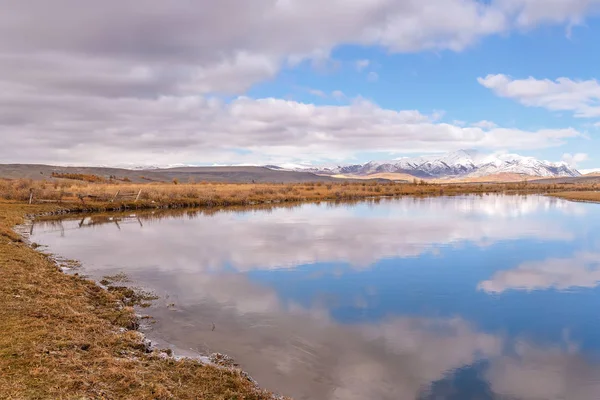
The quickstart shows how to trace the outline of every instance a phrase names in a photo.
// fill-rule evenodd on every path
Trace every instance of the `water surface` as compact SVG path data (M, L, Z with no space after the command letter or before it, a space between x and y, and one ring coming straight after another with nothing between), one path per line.
M600 232L600 205L576 203L540 196L507 196L491 195L420 199L406 198L347 204L322 203L263 210L122 214L36 223L31 240L49 246L50 251L83 262L83 273L98 278L123 272L137 285L155 291L160 297L147 312L156 318L146 334L183 352L204 354L217 351L232 355L262 386L299 399L458 399L571 399L600 399Z

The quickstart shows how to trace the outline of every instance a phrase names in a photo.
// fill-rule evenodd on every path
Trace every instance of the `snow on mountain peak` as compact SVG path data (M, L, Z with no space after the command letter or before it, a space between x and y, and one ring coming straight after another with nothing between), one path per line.
M379 173L406 173L418 177L429 178L452 177L476 177L504 173L519 174L542 177L569 176L581 176L578 171L564 162L556 162L542 161L535 158L506 153L482 154L474 150L458 150L447 154L400 158L392 161L371 161L367 163L345 166L339 166L335 168L314 167L309 169L311 172L329 174L368 175Z

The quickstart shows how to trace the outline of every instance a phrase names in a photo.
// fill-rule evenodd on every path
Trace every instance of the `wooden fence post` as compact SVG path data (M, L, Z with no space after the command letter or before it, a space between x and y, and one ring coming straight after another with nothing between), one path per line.
M142 190L143 189L140 189L136 197L134 202L137 202L141 194Z
M120 192L120 191L119 189L111 201L112 202L114 202L117 198Z
M34 192L33 188L30 188L29 204L32 204L33 198L33 192Z

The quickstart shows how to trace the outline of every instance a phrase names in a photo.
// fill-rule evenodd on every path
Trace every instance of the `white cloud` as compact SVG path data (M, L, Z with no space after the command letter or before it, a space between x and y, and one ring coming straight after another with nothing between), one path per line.
M570 258L557 258L538 261L527 262L514 269L498 272L489 280L478 283L478 288L491 293L501 293L508 290L524 290L528 291L554 289L564 290L571 288L590 288L597 287L600 283L600 253L579 253Z
M360 59L362 60L357 60L355 64L358 71L361 71L368 67L370 64L370 60L366 59Z
M572 111L576 117L600 117L600 83L594 79L583 81L578 81L567 78L559 78L555 81L547 79L538 79L531 77L524 79L517 80L502 74L488 75L484 78L478 78L478 82L499 96L514 99L527 106L540 107L555 111Z
M588 154L584 153L578 153L574 154L566 153L562 155L562 160L566 162L570 165L574 167L575 167L580 163L589 159L589 158Z
M293 135L300 136L299 152L312 150L305 137L317 138L317 151L348 133L344 124L358 119L347 114L347 109L323 108L271 99L256 100L236 99L231 107L209 99L214 94L241 95L257 83L276 77L281 69L308 60L315 65L329 65L331 51L341 45L379 46L390 52L407 52L448 49L459 52L483 37L546 23L573 24L592 12L595 0L555 0L548 4L532 0L498 0L490 2L471 0L373 0L341 1L294 0L218 1L107 0L92 6L77 0L33 0L10 3L0 14L0 133L3 142L0 157L17 161L68 161L115 162L110 158L134 160L157 158L176 160L204 157L210 162L222 160L226 145L264 147L268 136L273 134L271 148L292 153ZM424 136L438 136L442 140L434 146L442 150L461 136L473 142L482 132L441 125L398 127L392 117L390 129L402 141L410 130L416 139L418 129L426 129ZM266 108L264 113L274 112L275 121L254 120L247 114L239 127L230 111L256 101ZM301 114L315 114L321 118L312 126L286 128L277 117L285 115L298 123ZM533 133L542 137L540 145L555 144L575 134L572 130ZM368 116L361 115L362 147L367 141ZM357 137L350 134L350 144L341 146L342 153L356 147ZM436 142L417 140L411 148ZM372 120L376 132L385 122ZM116 144L130 142L131 152ZM324 120L334 116L334 127ZM513 132L517 136L530 136L523 132ZM14 150L28 148L28 154ZM303 133L300 128L308 128L311 133ZM278 134L264 132L279 129Z
M493 122L485 120L483 120L472 124L472 126L473 126L488 130L491 129L496 128L498 125Z
M368 81L373 83L378 81L379 80L379 76L377 72L372 71L367 75L367 79Z
M205 162L267 163L290 162L309 159L319 162L330 159L346 159L362 151L409 152L436 152L463 148L508 149L532 149L560 146L568 139L581 135L573 128L532 131L500 128L485 130L475 127L461 127L435 121L438 114L428 116L414 110L395 110L385 109L360 98L348 105L323 106L271 98L259 99L239 97L227 104L212 98L194 96L180 97L165 96L156 98L121 98L111 99L73 95L58 96L5 90L0 92L0 134L3 139L0 156L4 162L33 162L104 164L143 163L162 164ZM235 149L247 149L249 153L241 156Z

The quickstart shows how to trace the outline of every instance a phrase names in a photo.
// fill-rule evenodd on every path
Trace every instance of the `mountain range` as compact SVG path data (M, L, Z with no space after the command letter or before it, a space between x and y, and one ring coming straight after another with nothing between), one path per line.
M474 178L502 174L515 174L536 177L577 177L582 175L579 171L565 162L550 162L513 154L502 154L484 155L474 151L461 150L441 155L425 156L410 158L404 158L388 161L372 161L362 164L315 167L308 167L292 168L297 171L311 172L322 175L344 175L365 176L386 173L393 173L406 174L420 178Z

